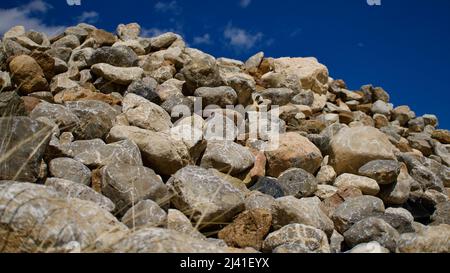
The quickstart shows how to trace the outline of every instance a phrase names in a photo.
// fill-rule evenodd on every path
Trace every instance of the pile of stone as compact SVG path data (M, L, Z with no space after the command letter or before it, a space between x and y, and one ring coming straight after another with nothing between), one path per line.
M271 252L275 253L450 252L450 131L438 129L438 119L433 115L418 116L407 106L394 107L383 88L366 85L355 91L348 90L344 80L332 80L326 67L313 58L268 58L261 52L244 62L225 58L216 58L199 50L187 47L181 36L170 32L151 38L140 38L140 25L118 25L116 33L110 33L87 24L79 24L54 37L18 26L5 32L0 47L0 252ZM253 122L250 114L265 110L279 115L258 119L259 123L270 124L271 130L254 136L241 128L249 128ZM242 113L227 106L244 106L250 113Z

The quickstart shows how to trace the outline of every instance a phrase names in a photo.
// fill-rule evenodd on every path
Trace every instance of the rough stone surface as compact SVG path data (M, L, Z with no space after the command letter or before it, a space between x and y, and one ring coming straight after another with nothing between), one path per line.
M366 195L372 195L374 196L378 194L380 190L380 188L376 180L366 177L350 174L344 173L337 177L333 185L339 188L355 187L361 190L362 193Z
M159 227L167 225L167 214L158 204L151 200L142 200L137 203L126 212L122 218L122 222L126 225L131 229L134 229L144 227Z
M290 195L294 196L298 198L308 197L312 196L317 189L318 182L314 176L307 172L302 169L294 168L286 171L282 173L278 178L278 182L284 190L285 195Z
M378 184L384 185L393 183L396 181L401 169L401 165L399 162L392 160L375 160L377 161L372 161L361 167L358 172L360 175L369 177L376 180Z
M91 173L90 169L81 163L77 161L70 158L56 158L49 162L49 170L50 174L54 177L72 181L75 182L86 185L89 185L91 181Z
M48 84L44 74L44 72L37 62L32 57L25 55L21 55L16 57L10 62L9 67L12 76L12 80L19 88L20 92L27 94L37 91L42 91L48 89Z

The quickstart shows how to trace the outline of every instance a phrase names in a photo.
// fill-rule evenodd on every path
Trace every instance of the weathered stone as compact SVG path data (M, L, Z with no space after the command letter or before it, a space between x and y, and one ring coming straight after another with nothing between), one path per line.
M375 217L368 217L356 223L349 229L344 233L345 242L351 247L353 247L359 244L368 242L377 241L381 245L386 248L395 253L396 246L399 238L399 233L391 226L383 220L379 218Z
M207 87L203 87L199 88L194 92L194 96L202 98L202 103L203 107L210 105L216 105L222 108L235 105L237 101L237 95L233 88L226 86L221 87L217 87L213 88Z
M120 39L125 40L123 41L129 40L133 40L138 38L141 32L141 28L139 24L135 23L130 23L125 25L123 24L119 24L117 27L116 31Z
M79 118L69 109L61 105L48 103L46 102L42 102L34 108L34 110L30 113L30 117L34 119L41 117L46 117L52 120L60 126L63 131L69 131L73 130L76 125L80 122Z
M331 164L334 168L337 174L348 173L357 173L359 168L371 161L381 159L394 160L394 146L389 141L386 135L385 135L373 127L361 126L362 127L344 128L337 133L332 139L330 146L331 152L330 156Z
M26 116L28 114L27 113L23 99L14 91L10 91L12 92L0 92L0 117L22 116Z
M337 208L334 212L331 218L335 225L336 230L342 234L346 231L353 225L363 219L372 216L383 213L385 209L383 202L379 199L375 197L371 196L361 196L348 199Z
M289 103L294 95L294 91L290 89L286 88L270 88L265 90L264 90L259 93L264 99L267 99L271 101L273 106L274 105L282 106Z
M76 35L70 34L71 35L67 35L56 41L52 43L52 48L59 48L64 47L74 49L80 46L80 41Z
M146 77L140 80L134 81L129 85L127 89L126 94L132 93L142 97L154 103L159 104L161 103L161 99L158 93L157 94L158 83L153 78L149 77Z
M248 193L245 199L245 209L248 210L261 209L265 209L269 211L271 211L272 206L275 201L275 198L270 195L265 194L258 191L250 191L252 192Z
M358 253L362 254L375 253L379 254L382 253L390 253L389 250L380 245L381 244L375 241L374 242L364 243L358 245L353 248L346 253Z
M443 144L450 144L450 131L448 130L434 130L432 134L432 138L437 140Z
M143 200L138 202L128 210L122 218L122 222L126 225L131 229L146 227L163 227L167 225L167 214L158 204L151 200Z
M175 173L167 184L172 195L171 201L174 206L185 213L202 227L213 225L229 221L238 213L244 209L244 197L242 192L223 179L217 176L212 172L202 168L194 166L187 166Z
M116 213L122 215L131 207L141 201L146 199L150 199L161 204L164 204L168 202L168 191L161 178L157 176L153 170L142 166L136 166L125 164L115 164L113 163L102 168L101 174L102 176L102 193L113 201L116 206Z
M401 253L423 253L427 252L434 253L446 253L450 252L450 225L443 225L436 226L430 226L416 233L408 233L402 234L399 240L398 245L398 251Z
M283 189L285 195L291 195L297 197L295 198L300 198L312 196L317 189L318 182L314 176L302 169L292 168L280 174L278 178L278 182Z
M310 173L314 173L319 169L322 159L322 155L319 149L306 138L296 133L289 133L281 134L279 138L279 148L272 151L267 151L266 155L268 163L267 170L267 174L271 176L277 177L284 171L290 168L300 168Z
M106 210L110 212L114 210L115 206L113 202L106 197L98 193L89 187L85 185L69 180L57 178L47 178L45 184L46 186L54 188L55 190L63 196L70 198L77 198L83 200L90 201L96 204L101 208Z
M411 186L414 182L413 178L409 175L408 170L405 164L401 163L400 166L400 172L395 182L389 185L382 186L379 197L387 204L397 205L401 205L405 203L409 196L411 190Z
M32 57L25 55L21 55L16 57L10 62L9 67L12 77L13 82L17 85L21 93L28 94L37 91L41 91L48 90L48 84L43 71L39 65Z
M79 162L70 158L57 158L50 161L49 165L49 169L51 176L75 182L86 185L89 185L91 181L91 171L86 166Z
M51 80L53 77L55 73L55 61L53 57L46 53L38 51L33 51L30 56L37 62L42 69L45 76L47 80Z
M209 141L207 145L206 150L202 158L200 166L204 168L214 168L220 171L225 173L229 173L233 175L239 174L249 169L254 163L255 159L252 153L246 148L240 145L230 141Z
M90 38L91 38L96 42L94 43L100 47L103 46L110 46L114 44L117 40L117 37L114 35L104 30L98 29L94 29L90 34Z
M305 250L309 252L322 253L330 253L330 249L328 241L326 234L322 231L316 228L307 225L299 224L289 224L278 230L274 232L270 233L264 241L263 246L263 251L269 252L280 246L291 243L299 244L303 246Z
M264 194L277 198L285 196L284 190L278 182L277 179L269 177L262 177L258 179L258 181L249 189L254 191L258 191Z
M445 201L447 202L444 202L437 204L436 209L434 213L431 217L432 222L433 220L433 225L445 224L450 225L450 201Z
M31 119L27 117L0 117L0 137L2 144L0 147L0 180L14 180L28 182L35 182L39 177L40 165L46 148L49 142L52 131L52 128L40 122Z
M296 223L312 226L321 230L331 236L333 229L333 223L321 208L321 204L320 199L316 197L297 199L291 196L278 198L272 206L273 226L274 229L279 229L284 226L289 224Z
M376 160L368 163L360 168L358 172L360 175L369 177L377 181L377 183L381 185L385 185L393 183L396 181L401 169L401 163L393 160Z
M336 178L336 172L335 172L333 167L328 165L324 166L322 166L317 174L316 178L317 178L319 184L333 184Z
M136 67L117 67L104 63L100 63L92 66L91 68L93 73L106 79L114 83L122 85L128 85L133 81L141 79L144 72L142 68Z
M241 248L252 247L257 250L261 249L264 237L269 233L272 221L272 217L269 211L262 209L256 209L254 210L246 211L238 215L234 221L219 232L218 237L226 242L228 246Z
M370 178L351 174L345 173L337 177L333 185L339 188L355 187L361 190L362 193L366 195L373 195L373 196L377 195L380 190L379 186L375 180Z
M130 67L137 66L138 61L138 57L133 50L126 46L116 46L112 47L103 47L96 50L93 53L89 58L87 63L91 66L95 64L102 63L110 64L110 65L118 67Z
M336 187L329 185L323 185L321 184L317 186L317 190L315 191L314 195L318 197L322 200L326 199L332 196L337 193L339 189Z
M203 240L207 238L201 233L194 227L193 227L191 222L183 213L178 210L174 209L169 209L167 215L167 229L176 231L187 235L191 237Z
M127 94L122 102L123 106L122 111L126 114L127 119L131 125L157 132L161 131L165 131L169 130L172 126L171 118L164 109L140 96L133 94Z

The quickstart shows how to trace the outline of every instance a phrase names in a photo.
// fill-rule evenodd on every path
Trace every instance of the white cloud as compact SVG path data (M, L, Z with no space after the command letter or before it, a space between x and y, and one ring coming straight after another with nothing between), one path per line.
M242 8L246 8L247 7L251 4L251 0L240 0L239 4Z
M161 12L165 13L166 12L171 12L177 14L181 13L182 9L178 4L177 1L173 0L174 1L166 2L160 1L156 3L154 7L157 12Z
M224 36L232 47L233 47L237 50L248 50L254 47L257 43L261 41L264 35L260 32L252 34L245 30L240 28L234 27L229 23L224 32Z
M93 11L85 11L77 18L79 23L83 22L86 23L93 24L97 22L99 18L99 14L97 12Z
M49 35L55 35L64 30L65 26L61 26L49 25L43 22L40 18L36 18L36 14L44 14L48 12L48 10L52 8L52 6L45 2L41 0L34 0L27 4L15 8L7 9L0 9L0 34L2 34L9 30L10 28L18 25L22 25L28 30L32 29L36 31L43 32Z
M210 34L205 34L201 36L198 36L194 37L193 42L194 45L201 45L201 44L205 45L209 45L213 43L211 39Z

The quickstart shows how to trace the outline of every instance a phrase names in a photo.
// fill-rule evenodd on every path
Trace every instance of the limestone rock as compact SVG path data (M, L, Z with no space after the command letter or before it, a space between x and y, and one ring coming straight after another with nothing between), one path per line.
M142 68L134 67L117 67L104 63L100 63L92 66L91 69L93 73L106 79L114 83L122 85L128 85L133 81L141 79L144 72Z
M370 178L351 174L344 173L337 177L333 185L339 188L354 187L355 187L361 190L363 194L369 195L373 195L373 196L377 195L380 190L379 186L375 180Z
M31 57L26 55L21 55L16 57L10 62L9 67L12 76L12 80L19 88L20 92L27 94L37 91L41 91L48 90L48 83L45 77L44 72L37 62Z
M91 181L91 171L86 166L79 162L70 158L56 158L49 162L49 168L50 174L54 177L72 181L75 182L86 185L89 185Z
M122 222L126 225L131 229L134 229L144 227L163 227L167 225L167 214L158 204L151 200L142 200L128 210L122 218Z
M318 182L314 176L307 172L302 169L293 168L283 172L278 178L278 182L283 189L285 194L295 196L296 198L311 197L317 189Z

